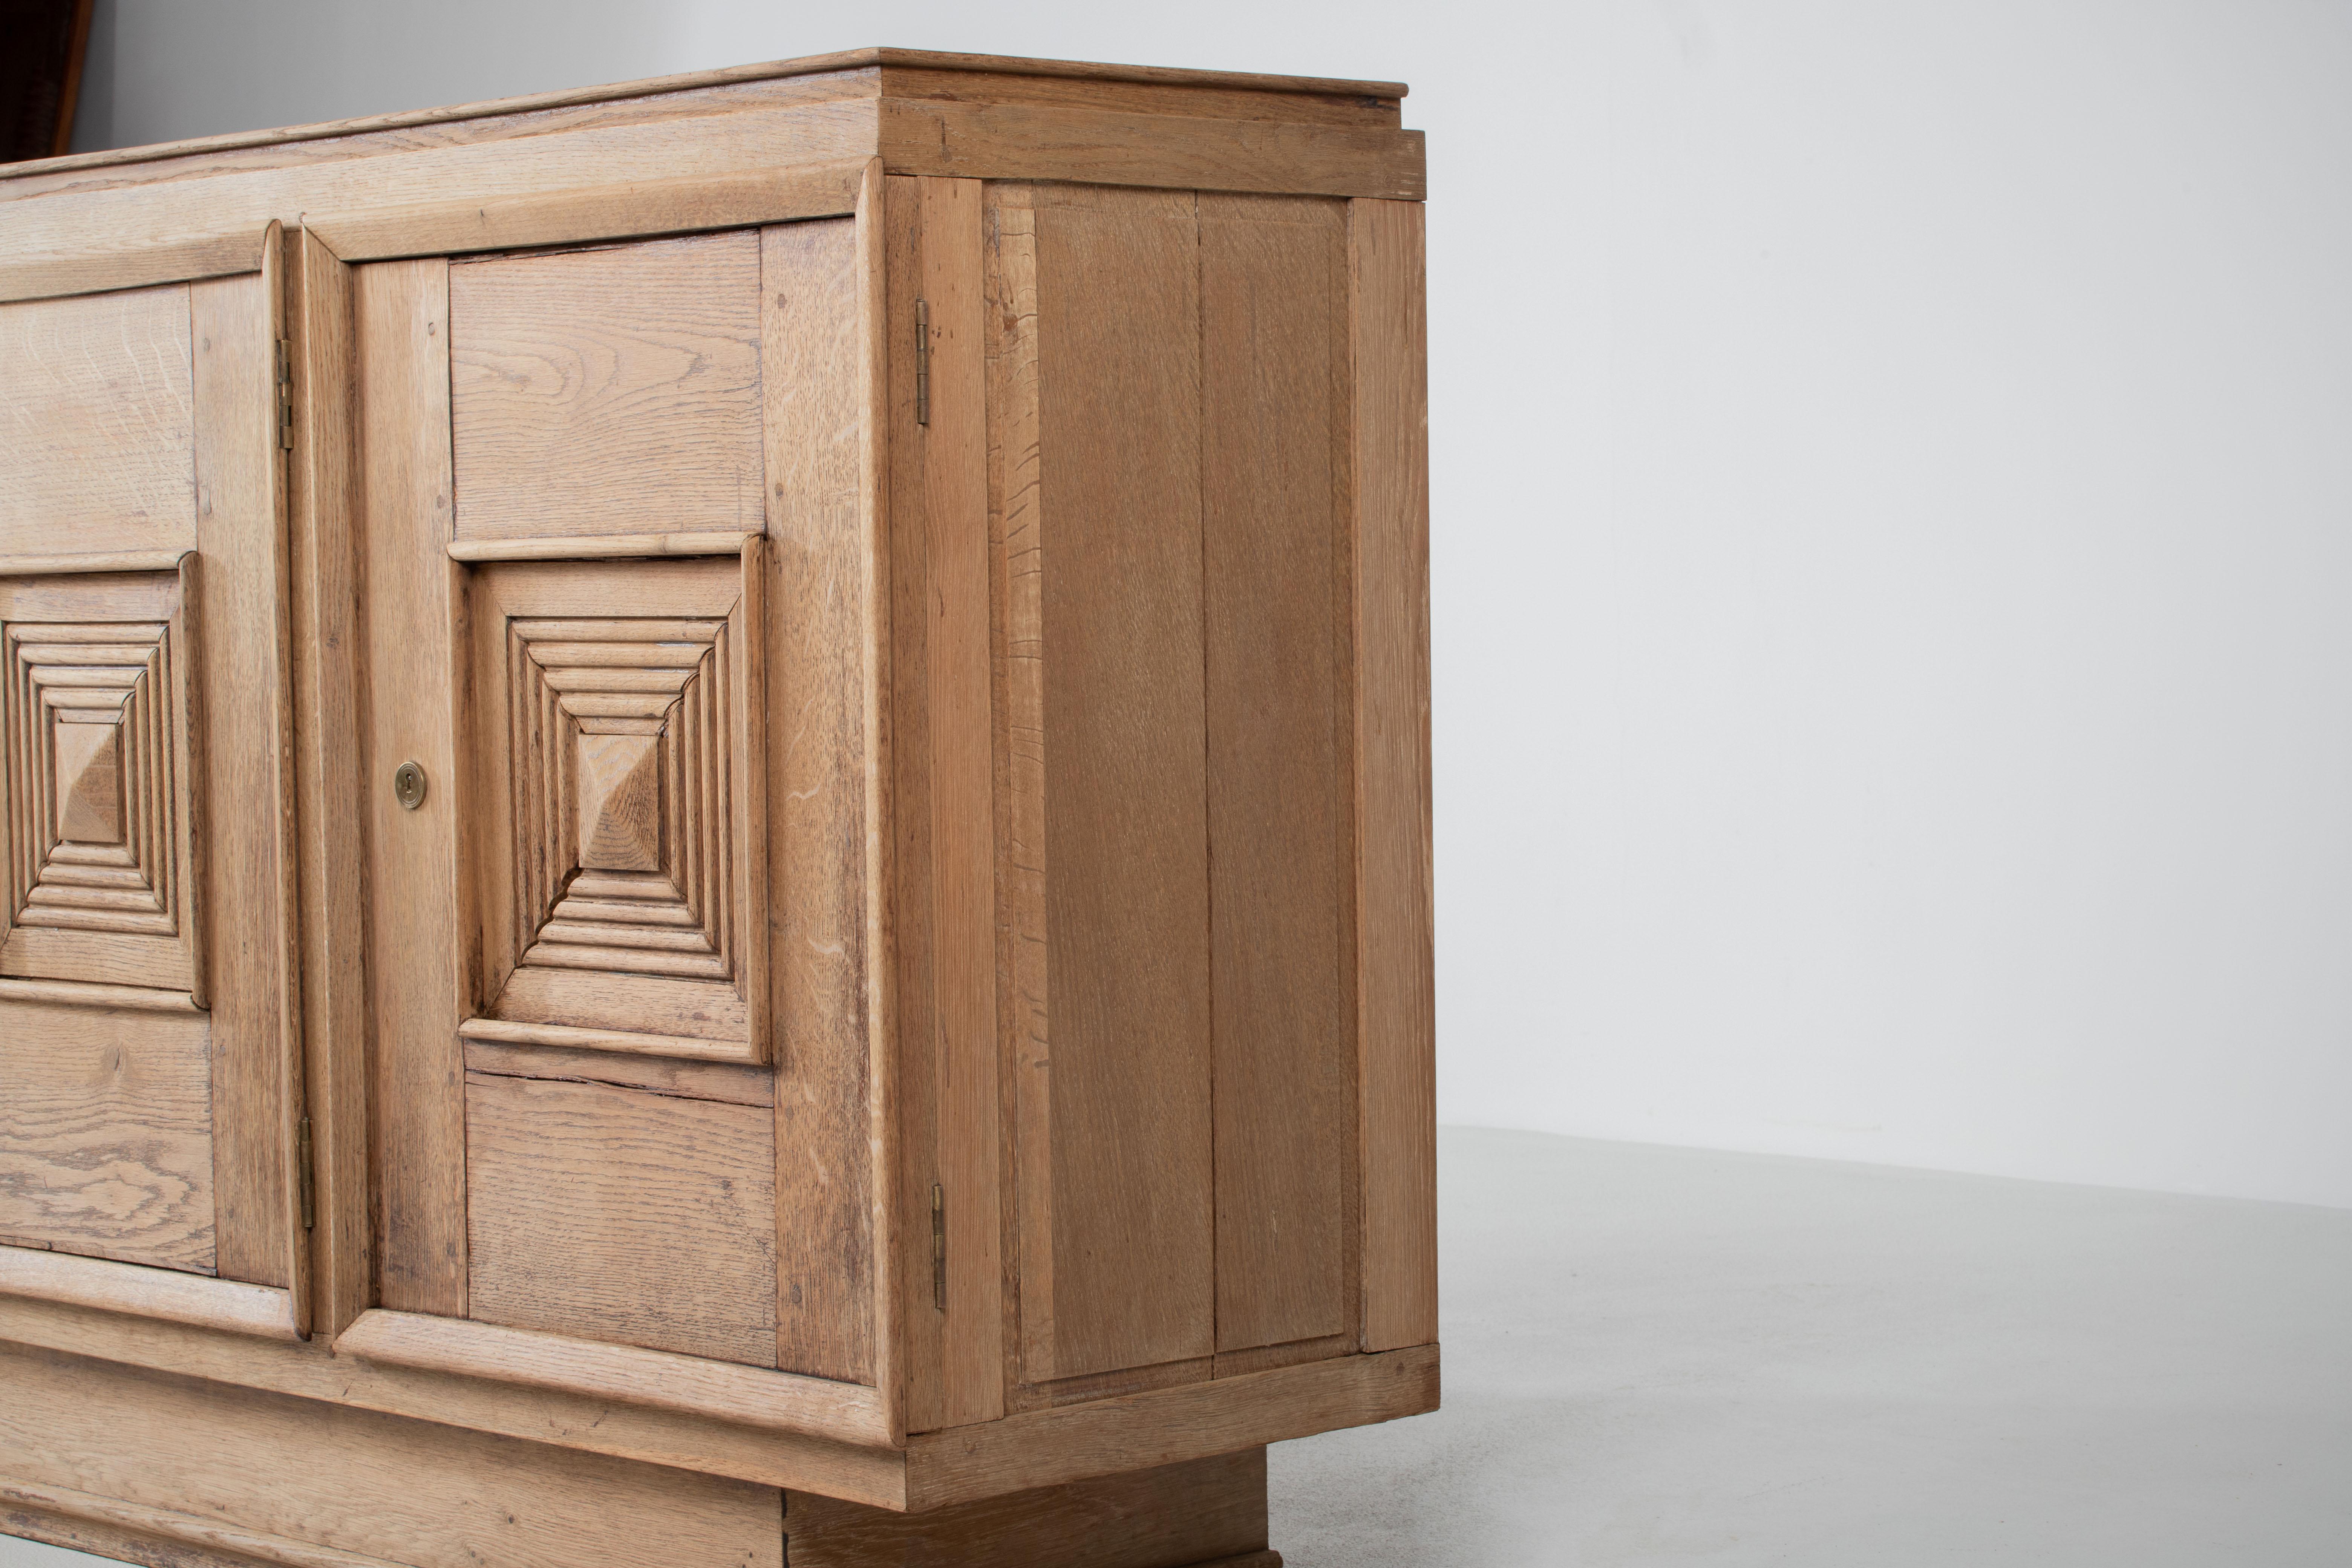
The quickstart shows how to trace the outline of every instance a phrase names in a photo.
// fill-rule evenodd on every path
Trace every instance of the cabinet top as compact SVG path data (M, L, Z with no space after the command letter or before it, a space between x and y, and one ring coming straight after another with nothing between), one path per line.
M1401 125L1400 101L1410 89L1399 83L870 47L848 51L470 103L72 154L0 165L0 182L29 182L45 186L77 171L171 161L171 174L215 173L222 165L251 166L251 150L361 138L440 125L439 142L467 141L466 122L475 122L487 135L517 134L516 121L592 105L649 100L797 79L830 79L843 96L988 101L1014 98L1080 107L1248 120L1298 121L1340 127L1391 130Z

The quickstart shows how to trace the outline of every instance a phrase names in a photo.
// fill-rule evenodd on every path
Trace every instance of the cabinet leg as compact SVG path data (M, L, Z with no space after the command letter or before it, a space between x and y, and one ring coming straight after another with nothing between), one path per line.
M797 1492L787 1493L784 1520L786 1568L1280 1568L1281 1557L1267 1546L1265 1448L903 1514Z

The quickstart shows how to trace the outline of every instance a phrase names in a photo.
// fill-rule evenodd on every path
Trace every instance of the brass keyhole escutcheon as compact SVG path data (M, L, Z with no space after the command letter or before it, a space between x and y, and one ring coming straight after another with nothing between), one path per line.
M394 771L393 784L396 800L404 809L414 811L421 806L426 795L426 782L424 771L418 763L409 761L402 763Z

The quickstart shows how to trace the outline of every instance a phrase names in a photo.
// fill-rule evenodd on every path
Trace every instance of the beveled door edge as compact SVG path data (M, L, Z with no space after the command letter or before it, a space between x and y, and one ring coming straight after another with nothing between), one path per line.
M0 1246L0 1293L289 1342L300 1340L290 1290L173 1270L37 1248Z

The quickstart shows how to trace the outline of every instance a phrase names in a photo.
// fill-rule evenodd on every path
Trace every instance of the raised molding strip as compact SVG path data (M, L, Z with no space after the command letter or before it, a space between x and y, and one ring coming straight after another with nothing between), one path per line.
M136 573L177 571L184 557L194 552L184 550L159 552L126 552L46 555L0 555L0 576L27 576L106 573Z
M454 540L446 546L452 560L469 564L501 562L740 555L749 541L761 536L731 532L694 532L687 533L556 537L552 538Z
M594 1049L630 1054L752 1064L763 1059L752 1042L728 1042L700 1038L476 1017L460 1022L457 1032L465 1039L491 1043Z
M369 1361L512 1384L554 1389L876 1448L893 1447L895 1443L882 1395L872 1387L722 1363L665 1352L592 1342L565 1336L410 1313L376 1310L364 1312L335 1342L336 1352Z
M78 981L0 977L0 1000L108 1007L156 1012L203 1012L189 992Z
M286 1342L299 1342L289 1291L283 1289L50 1250L0 1246L0 1292Z
M0 302L71 296L247 273L259 270L264 235L260 225L239 223L233 232L202 235L167 244L81 255L19 253L0 263Z
M97 1526L117 1544L132 1548L149 1542L169 1542L203 1551L202 1563L261 1562L298 1568L398 1568L385 1560L258 1531L189 1514L132 1503L72 1489L0 1478L0 1503L11 1510ZM108 1543L83 1540L81 1531L68 1531L58 1543L80 1547ZM180 1563L183 1558L175 1552L142 1560Z
M851 214L868 158L854 158L751 173L600 185L488 199L432 202L341 214L305 215L304 226L345 263L698 232Z

